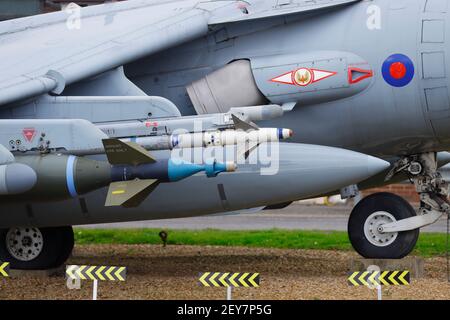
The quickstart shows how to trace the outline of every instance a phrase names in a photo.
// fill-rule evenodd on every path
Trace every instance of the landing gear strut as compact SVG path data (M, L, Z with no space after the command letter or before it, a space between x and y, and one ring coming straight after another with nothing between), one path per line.
M450 214L450 204L448 198L448 184L437 171L436 153L426 153L403 158L397 162L387 176L385 180L389 180L395 175L402 172L406 174L414 185L420 197L420 207L417 215L412 207L403 198L387 193L380 193L369 196L358 203L353 210L350 217L348 226L349 238L356 251L366 258L401 258L407 255L413 250L418 238L420 228L436 222L444 214Z
M55 268L63 264L71 254L74 244L74 239L72 227L43 228L23 227L16 227L14 228L0 230L0 261L9 262L12 269L33 270L41 270Z

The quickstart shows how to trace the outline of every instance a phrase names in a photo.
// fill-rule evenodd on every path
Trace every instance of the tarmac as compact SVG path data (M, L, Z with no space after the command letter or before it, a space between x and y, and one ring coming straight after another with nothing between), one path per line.
M134 222L88 225L82 228L98 228L105 229L112 228L116 229L129 228L182 229L196 230L207 229L234 230L264 230L271 229L306 230L346 231L349 215L352 209L352 205L346 204L338 204L333 206L319 205L314 205L297 202L286 208L278 210L265 210L250 214L251 210L245 213L237 214L211 215L198 217ZM447 220L444 218L434 224L426 227L421 230L424 232L432 232L445 233L447 229Z

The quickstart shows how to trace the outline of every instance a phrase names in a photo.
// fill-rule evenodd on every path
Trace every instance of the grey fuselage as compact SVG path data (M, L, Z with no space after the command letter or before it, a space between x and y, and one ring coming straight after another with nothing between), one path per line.
M212 111L225 113L227 108L274 103L282 105L296 103L296 107L279 119L259 123L261 127L291 128L295 133L291 144L281 144L280 173L273 176L260 176L258 167L243 165L235 172L209 179L198 175L170 184L163 184L138 208L104 208L107 189L101 189L74 199L55 202L1 203L0 227L23 225L52 226L193 216L287 202L320 195L366 179L387 168L379 163L377 172L369 172L370 164L363 154L347 154L341 149L315 149L320 145L349 149L387 159L424 152L448 150L450 146L450 108L448 88L450 34L449 29L449 0L377 0L359 2L331 9L239 22L211 25L207 36L138 60L123 67L128 78L121 78L121 68L109 73L110 78L100 76L67 86L61 97L49 97L18 108L15 113L5 109L0 114L5 119L25 117L36 118L59 118L65 109L70 110L63 114L96 122L107 121L112 98L94 97L103 104L94 111L83 113L82 108L92 104L88 96L137 96L144 93L169 99L185 115ZM382 74L382 66L390 56L396 54L407 55L414 67L413 79L403 87L391 86ZM301 68L330 71L333 75L304 86L276 83L271 80ZM121 116L136 120L140 101L131 97L133 108L122 99ZM209 80L212 100L192 99L192 95L208 87ZM364 73L348 74L349 68L371 71L370 76L364 78ZM161 113L168 112L168 107L160 109ZM57 104L46 105L49 99Z
M235 60L248 59L254 67L267 59L271 65L274 56L312 54L313 61L315 52L332 51L347 52L362 58L373 71L373 77L365 80L368 87L349 97L339 98L339 90L323 90L322 98L305 102L301 94L294 96L272 96L267 99L275 103L299 102L294 110L285 114L281 119L260 124L264 126L293 128L295 142L341 147L379 156L397 156L432 151L448 150L450 145L450 105L448 96L450 50L450 14L448 1L402 0L360 1L347 7L312 14L237 23L215 28L209 36L130 64L125 69L127 76L148 94L164 96L174 102L184 115L196 113L184 87ZM381 72L383 63L391 54L404 54L412 60L415 68L414 77L408 85L400 88L389 85L384 79ZM270 79L256 79L259 90L264 91ZM285 66L285 72L291 71L290 66ZM262 74L254 71L255 78ZM225 79L224 88L230 84Z

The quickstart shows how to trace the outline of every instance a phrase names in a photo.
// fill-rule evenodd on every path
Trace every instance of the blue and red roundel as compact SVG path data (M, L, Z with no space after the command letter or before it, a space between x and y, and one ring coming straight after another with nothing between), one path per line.
M382 71L383 77L386 82L392 86L397 87L403 87L407 85L411 82L414 77L415 70L414 65L410 58L405 55L401 54L394 54L387 58L384 62L382 67Z

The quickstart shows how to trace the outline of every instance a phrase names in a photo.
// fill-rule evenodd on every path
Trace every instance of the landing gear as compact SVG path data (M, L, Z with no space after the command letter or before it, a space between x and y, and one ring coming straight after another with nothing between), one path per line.
M13 228L0 230L0 261L4 261L9 262L12 269L33 270L56 268L63 264L71 254L74 244L74 240L72 227L41 228L23 227L17 227Z
M383 232L382 226L389 223L416 216L414 208L404 199L396 195L389 193L376 193L365 198L356 205L351 214L348 225L348 232L351 244L358 253L364 257L368 258L389 259L399 259L404 257L412 251L419 237L419 229L401 232Z
M353 210L351 214L348 227L349 237L354 248L363 256L369 258L402 258L411 252L415 245L421 228L437 221L442 215L450 213L450 203L448 199L448 184L437 170L437 162L436 153L425 153L402 158L396 163L385 179L387 181L397 174L401 173L406 175L415 186L421 201L417 216L414 210L406 201L399 197L388 193L381 193L372 195L362 200Z

